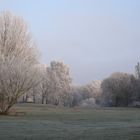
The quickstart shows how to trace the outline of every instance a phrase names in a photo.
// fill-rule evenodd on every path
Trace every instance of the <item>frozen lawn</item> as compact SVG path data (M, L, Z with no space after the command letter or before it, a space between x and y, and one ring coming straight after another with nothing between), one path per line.
M20 112L25 112L25 114L14 117L15 116L0 116L0 140L140 140L140 109L136 108L114 108L92 109L75 109L61 108L50 106L43 105L25 104L15 105L14 109Z

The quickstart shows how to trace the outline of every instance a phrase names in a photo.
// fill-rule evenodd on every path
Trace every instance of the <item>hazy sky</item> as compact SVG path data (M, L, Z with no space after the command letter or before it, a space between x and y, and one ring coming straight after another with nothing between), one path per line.
M38 45L38 47L42 55L42 62L48 64L52 60L57 60L62 61L70 66L71 70L71 73L75 83L82 84L88 83L93 80L101 80L109 75L113 72L124 72L133 73L135 64L140 60L140 0L37 0L0 0L0 11L7 10L11 11L15 14L22 16L27 21L35 39Z

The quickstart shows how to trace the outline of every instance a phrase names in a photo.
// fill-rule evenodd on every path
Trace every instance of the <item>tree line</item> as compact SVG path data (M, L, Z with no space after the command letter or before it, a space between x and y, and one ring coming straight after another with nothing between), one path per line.
M46 104L51 104L61 106L66 106L71 107L80 106L84 107L91 106L89 107L104 106L128 106L133 104L138 105L140 98L140 67L138 62L136 69L136 77L132 74L122 73L115 73L110 76L102 81L94 81L86 85L80 86L73 85L71 76L70 75L70 70L68 66L62 62L54 61L51 62L50 65L42 64L39 61L39 57L35 42L34 41L30 32L29 31L25 22L21 17L16 16L9 12L2 12L0 16L0 114L7 114L13 105L19 102L30 102Z

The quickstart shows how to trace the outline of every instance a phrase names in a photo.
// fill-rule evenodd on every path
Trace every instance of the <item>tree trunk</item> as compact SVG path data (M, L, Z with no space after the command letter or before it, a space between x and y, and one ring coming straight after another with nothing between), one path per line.
M35 95L33 95L33 102L35 103L36 102L35 97Z
M10 104L4 111L0 112L0 115L8 115L9 111L12 106Z
M46 97L46 104L48 104L48 99Z
M42 94L42 104L44 104L44 96Z

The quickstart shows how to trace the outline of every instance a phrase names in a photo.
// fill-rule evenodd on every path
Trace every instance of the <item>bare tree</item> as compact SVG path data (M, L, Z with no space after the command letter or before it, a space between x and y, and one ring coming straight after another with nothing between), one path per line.
M42 102L41 100L42 104L46 103L47 105L47 100L49 92L48 91L48 82L49 78L47 74L47 65L42 64L41 67L41 72L42 80L38 87L41 93L42 98L41 96L42 100Z
M68 105L68 101L70 97L70 88L71 80L69 72L69 70L68 66L64 64L61 62L52 61L49 67L47 67L46 80L44 80L45 83L43 85L45 89L44 91L44 95L46 99L46 102L51 103L57 105L64 105L64 106Z
M98 103L99 105L99 99L101 95L101 81L94 81L86 85L80 86L76 86L72 85L71 90L72 101L70 102L72 102L72 106L79 106L83 104L84 103L91 103L91 101L94 101L94 104L91 105L95 105L95 103Z
M85 98L95 98L95 99L100 96L101 92L101 81L92 81L92 82L84 86L83 85L84 92L82 93L86 95L83 95L87 97Z
M34 43L25 23L23 19L19 17L13 15L9 12L3 12L0 16L0 113L3 114L7 114L10 108L16 103L18 98L22 95L26 93L32 88L38 84L40 78L37 58L37 54L36 50L34 46Z
M110 105L109 104L113 106L128 106L132 101L133 96L135 91L135 81L136 81L134 76L130 74L124 73L115 73L113 74L108 78L104 80L103 81L101 86L102 88L102 92L103 90L102 94L103 100L106 105Z
M139 80L140 80L140 66L139 61L135 67L136 78Z

